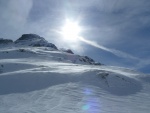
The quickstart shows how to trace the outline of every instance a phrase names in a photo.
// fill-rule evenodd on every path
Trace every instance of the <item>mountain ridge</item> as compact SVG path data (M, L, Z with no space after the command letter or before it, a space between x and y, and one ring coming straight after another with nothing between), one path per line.
M70 49L58 49L58 48L55 44L51 43L50 43L44 38L36 34L32 34L33 33L29 34L23 34L21 37L14 41L12 41L12 39L10 44L14 46L25 47L45 47L50 48L55 51L66 52L64 53L73 54L75 53ZM70 61L70 59L75 63L78 59L78 62L80 62L92 65L102 65L101 63L97 62L96 62L91 58L87 56L84 56L76 55L76 58L69 58ZM4 44L5 45L10 43L0 43L0 44ZM10 39L5 39L6 41L10 41ZM22 52L26 50L21 50Z

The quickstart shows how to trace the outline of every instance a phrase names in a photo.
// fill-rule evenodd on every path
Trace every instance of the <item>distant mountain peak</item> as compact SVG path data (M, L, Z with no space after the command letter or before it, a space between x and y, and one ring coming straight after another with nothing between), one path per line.
M20 38L15 41L15 44L26 45L36 47L50 47L56 49L58 48L54 45L55 44L50 43L42 37L38 36L40 35L32 34L23 34Z
M20 38L15 41L16 43L21 40L30 40L39 39L46 40L44 38L39 36L40 35L34 34L23 34Z
M67 53L74 54L74 52L70 49L60 48L60 50Z

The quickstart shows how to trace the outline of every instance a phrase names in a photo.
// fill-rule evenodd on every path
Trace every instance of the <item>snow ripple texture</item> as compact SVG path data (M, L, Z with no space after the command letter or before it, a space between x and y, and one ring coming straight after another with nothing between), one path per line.
M129 69L119 67L109 66L100 66L88 65L78 60L78 56L58 51L48 50L44 48L40 48L26 47L24 52L20 51L17 47L13 48L6 48L0 50L0 113L148 113L150 110L149 106L150 104L150 81L149 76Z

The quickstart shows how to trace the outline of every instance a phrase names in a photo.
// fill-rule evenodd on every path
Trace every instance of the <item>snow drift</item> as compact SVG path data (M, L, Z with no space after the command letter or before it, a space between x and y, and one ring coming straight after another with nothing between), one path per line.
M101 65L101 63L96 63L93 59L86 56L75 55L72 51L59 50L54 44L50 43L43 38L37 35L33 34L26 34L14 42L1 44L0 48L0 112L5 113L42 113L40 112L49 113L111 113L124 113L128 112L135 113L147 113L150 109L149 107L150 103L150 88L149 83L150 81L149 76L142 73L137 72L133 70L120 67L109 66Z

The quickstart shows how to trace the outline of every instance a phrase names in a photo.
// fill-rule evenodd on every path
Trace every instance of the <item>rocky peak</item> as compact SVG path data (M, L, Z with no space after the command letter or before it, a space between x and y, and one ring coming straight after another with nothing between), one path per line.
M60 48L60 50L67 53L74 54L72 50L70 49Z
M94 65L103 65L101 63L97 62L96 62L91 58L87 56L79 56L79 60L82 62L83 62Z
M40 35L32 34L23 34L20 38L15 41L15 44L26 45L36 47L50 47L56 49L58 48L54 45L55 44L50 43L42 37L38 36Z
M44 38L39 36L40 35L32 34L23 34L20 38L15 41L15 43L18 43L22 41L26 41L39 40L45 40L46 41Z

